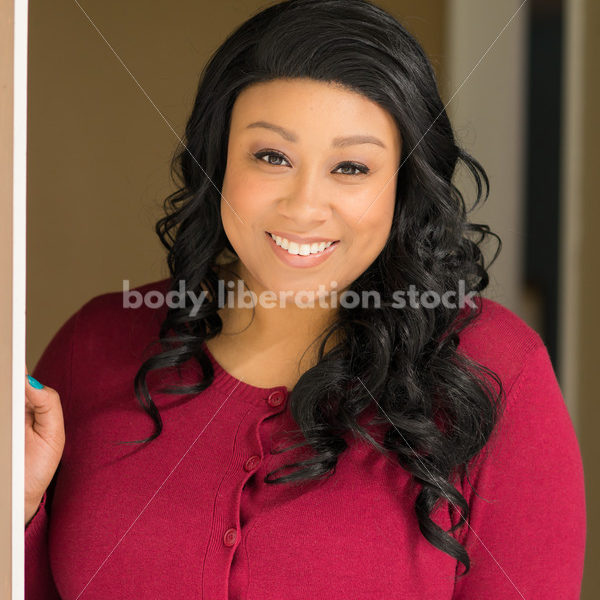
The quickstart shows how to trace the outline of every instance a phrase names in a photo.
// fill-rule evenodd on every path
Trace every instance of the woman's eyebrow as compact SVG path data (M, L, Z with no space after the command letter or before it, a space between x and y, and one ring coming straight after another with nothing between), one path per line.
M335 137L332 142L332 147L343 147L353 145L368 143L377 145L385 149L386 147L384 143L376 137L369 135L362 135L358 134L344 137ZM274 131L279 134L288 141L293 142L297 142L298 138L295 134L277 125L264 121L258 121L248 125L247 128L262 127Z

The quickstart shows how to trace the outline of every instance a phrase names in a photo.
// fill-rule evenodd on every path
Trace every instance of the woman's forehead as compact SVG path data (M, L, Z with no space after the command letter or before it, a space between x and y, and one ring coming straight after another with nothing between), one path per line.
M251 85L240 93L234 105L232 115L232 130L239 134L253 129L272 130L290 142L304 142L301 132L335 138L331 141L338 146L349 145L354 140L346 139L346 135L367 138L385 149L399 149L400 135L394 118L384 109L369 98L338 83L299 78L295 79L277 79Z

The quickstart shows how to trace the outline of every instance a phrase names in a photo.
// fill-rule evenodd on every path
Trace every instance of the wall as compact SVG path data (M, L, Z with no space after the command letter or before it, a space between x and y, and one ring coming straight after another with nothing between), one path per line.
M523 174L522 170L524 135L524 80L526 19L527 15L524 9L519 10L521 0L506 0L502 2L463 0L450 0L448 4L447 35L448 110L456 131L459 143L482 164L490 180L490 196L486 203L472 214L472 221L488 224L500 236L503 245L499 257L490 270L490 285L483 294L500 302L528 321L521 293L523 242L522 236ZM474 191L474 185L459 174L457 184L472 198ZM490 259L496 246L494 242L488 248L487 255Z

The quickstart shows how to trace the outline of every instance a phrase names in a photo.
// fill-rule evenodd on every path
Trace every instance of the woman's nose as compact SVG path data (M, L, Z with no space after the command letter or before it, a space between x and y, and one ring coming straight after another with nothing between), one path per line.
M309 225L314 222L326 221L331 215L331 199L327 193L326 186L324 182L318 180L318 174L306 172L297 176L279 203L280 214L299 224L305 223Z

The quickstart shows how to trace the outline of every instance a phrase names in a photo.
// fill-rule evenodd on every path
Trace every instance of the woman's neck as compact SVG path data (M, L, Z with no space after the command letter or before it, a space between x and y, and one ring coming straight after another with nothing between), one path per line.
M285 373L283 385L294 383L302 373L316 364L322 334L335 318L335 309L320 306L317 301L314 307L304 308L289 300L283 307L276 302L276 306L268 307L258 303L253 307L245 308L236 301L231 306L227 304L218 311L223 323L222 333L208 342L209 348L215 357L232 375L241 374L251 367L258 370L261 362L265 364L265 370L279 368L279 372ZM244 266L238 261L218 268L217 273L224 282L225 290L229 289L232 282L234 291L238 289L238 282L246 282ZM332 336L325 347L326 353L337 342L336 337ZM256 376L262 381L266 381L266 371L261 374L259 369ZM257 384L242 377L238 377L250 383ZM273 375L277 379L277 370ZM244 370L242 364L249 368ZM258 294L260 290L253 290Z

